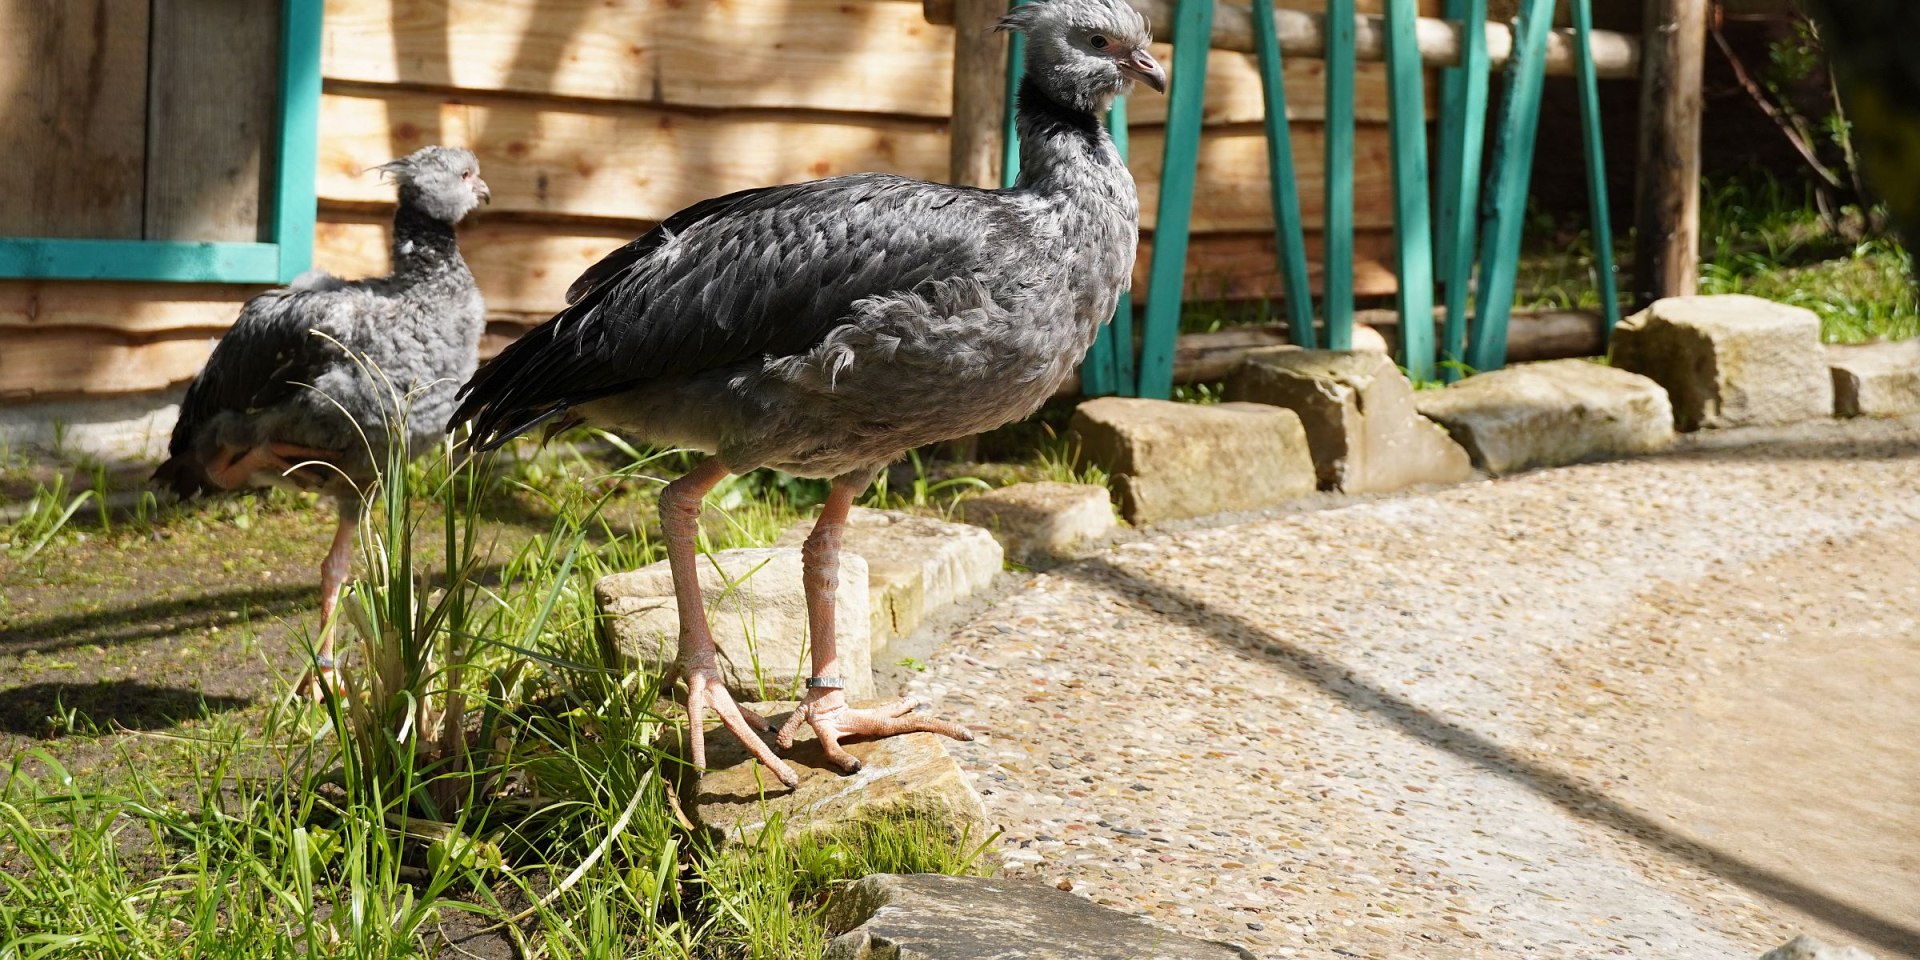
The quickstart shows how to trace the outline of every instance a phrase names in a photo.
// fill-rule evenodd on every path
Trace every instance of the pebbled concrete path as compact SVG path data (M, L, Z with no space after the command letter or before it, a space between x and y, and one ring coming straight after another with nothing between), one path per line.
M1754 957L1803 930L1884 956L1920 957L1920 420L1834 423L1697 436L1667 457L1542 471L1503 480L1151 533L1083 563L1037 576L956 634L907 687L984 736L953 748L999 825L1007 867L1196 936L1236 941L1263 957Z

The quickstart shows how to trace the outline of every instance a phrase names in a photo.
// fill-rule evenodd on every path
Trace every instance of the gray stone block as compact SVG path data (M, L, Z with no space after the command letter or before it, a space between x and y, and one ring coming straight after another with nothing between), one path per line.
M904 512L853 508L843 535L842 550L863 557L867 567L868 607L871 613L870 633L875 656L880 656L891 641L910 635L928 616L985 588L1003 568L1003 549L990 533L972 525L948 522ZM784 530L777 546L799 546L813 528L811 520Z
M1101 907L1071 893L1036 883L994 878L882 874L869 876L834 895L825 916L829 931L840 933L826 949L827 960L994 960L1017 957L1026 960L1253 960L1253 954L1238 946L1182 936L1143 919Z
M1457 483L1468 479L1473 471L1467 454L1441 427L1417 413L1412 385L1388 357L1380 353L1282 349L1251 351L1226 383L1226 398L1286 407L1301 417L1322 489L1350 492L1387 492L1421 484Z
M1665 390L1646 377L1582 360L1572 359L1519 365L1467 378L1442 390L1416 393L1419 412L1443 425L1471 455L1476 466L1496 476L1530 468L1657 452L1670 446L1674 439L1673 416Z
M811 671L801 552L793 547L725 550L698 557L702 596L728 689L737 697L750 700L774 700L794 696ZM625 658L656 668L671 663L677 654L679 621L668 562L662 561L638 570L608 575L594 585L599 608L607 617L607 636ZM867 563L859 555L843 552L835 612L837 650L849 697L870 697L873 691Z
M1105 537L1117 526L1109 491L1102 486L1056 482L1033 482L1016 484L966 499L958 504L958 514L965 522L987 529L1013 559L1026 565L1042 564L1069 558L1082 545Z
M1129 522L1139 525L1184 518L1278 506L1317 489L1313 460L1298 416L1291 411L1260 404L1228 403L1213 406L1134 398L1104 397L1080 403L1072 422L1082 460L1099 465L1112 476L1121 511Z
M1856 947L1850 946L1836 947L1809 935L1801 934L1786 943L1763 954L1759 960L1873 960L1872 955Z
M1834 412L1836 416L1903 416L1920 412L1920 338L1898 342L1827 346L1827 359L1834 385Z
M1811 311L1745 295L1664 298L1622 322L1614 332L1610 357L1614 367L1648 376L1668 391L1678 429L1788 423L1832 416L1834 385L1820 337L1820 320Z

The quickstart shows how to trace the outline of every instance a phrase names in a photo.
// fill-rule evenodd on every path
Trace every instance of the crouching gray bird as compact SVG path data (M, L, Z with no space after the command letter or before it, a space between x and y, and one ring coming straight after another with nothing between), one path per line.
M859 767L840 740L924 730L970 740L958 725L918 715L908 699L873 709L852 709L844 700L833 632L841 532L852 501L888 463L916 446L979 433L1033 413L1071 373L1130 281L1137 240L1138 203L1133 179L1098 118L1137 81L1164 91L1165 74L1148 52L1149 32L1142 18L1121 0L1049 0L1020 6L999 27L1027 34L1026 79L1019 98L1020 176L1013 189L983 190L870 173L744 191L694 204L594 265L571 286L568 307L488 362L466 387L449 429L471 423L473 445L488 450L560 413L713 456L663 490L660 511L681 623L677 672L686 685L692 760L704 768L703 722L709 709L786 784L798 783L793 772L758 735L769 723L733 702L722 682L696 579L695 535L702 496L727 473L769 466L803 476L833 478L830 494L802 550L813 668L805 698L776 741L785 750L802 722L811 724L830 759L849 772Z
M183 497L282 483L319 491L337 501L340 520L321 570L321 630L316 671L301 682L302 693L317 694L333 673L332 615L347 575L362 493L386 464L391 443L403 442L409 459L436 443L459 384L473 374L485 321L482 297L457 246L454 225L491 196L472 153L466 149L431 146L377 168L398 186L399 204L393 223L390 275L347 282L317 271L250 299L187 390L165 460L153 481ZM394 437L392 427L406 413L406 436Z

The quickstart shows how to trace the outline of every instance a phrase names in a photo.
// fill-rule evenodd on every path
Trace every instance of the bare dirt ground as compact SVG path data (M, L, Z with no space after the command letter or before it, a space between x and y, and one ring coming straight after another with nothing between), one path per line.
M1038 576L956 636L909 686L985 736L954 748L1001 825L1008 867L1196 935L1240 942L1262 956L1753 957L1802 930L1888 956L1920 957L1920 506L1920 421L1833 424L1692 438L1672 456L1546 471L1465 486L1152 534L1074 566Z

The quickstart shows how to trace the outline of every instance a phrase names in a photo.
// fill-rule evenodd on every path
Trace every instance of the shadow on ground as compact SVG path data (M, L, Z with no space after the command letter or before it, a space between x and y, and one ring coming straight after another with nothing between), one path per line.
M46 738L76 726L81 732L105 732L117 728L133 730L159 730L208 715L244 708L251 701L234 696L210 695L194 689L155 685L133 680L104 680L91 683L42 682L0 691L0 732L25 737Z
M0 637L0 655L48 654L80 646L136 644L203 631L211 627L232 625L236 610L255 622L277 620L317 605L318 590L312 585L303 583L196 593L178 598L158 599L82 613L66 613L14 623Z

